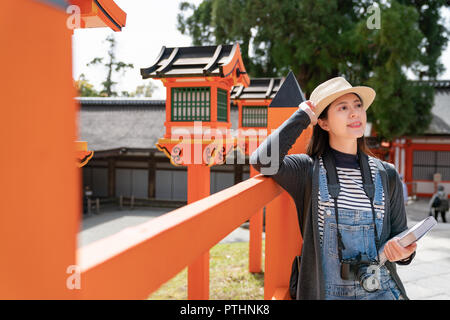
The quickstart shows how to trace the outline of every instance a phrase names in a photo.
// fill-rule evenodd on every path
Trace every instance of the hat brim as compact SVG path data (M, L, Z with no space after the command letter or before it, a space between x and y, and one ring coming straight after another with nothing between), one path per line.
M316 105L315 113L318 118L324 109L335 100L344 95L348 93L356 93L362 100L363 106L366 111L375 99L376 94L375 90L369 87L363 86L357 86L337 91L330 95L316 102L312 101Z

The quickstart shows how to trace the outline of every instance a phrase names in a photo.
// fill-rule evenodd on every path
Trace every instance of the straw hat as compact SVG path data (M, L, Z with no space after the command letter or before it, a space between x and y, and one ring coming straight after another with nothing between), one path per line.
M341 96L348 93L356 93L362 100L363 106L366 111L374 100L376 93L372 88L364 86L358 86L354 87L342 77L336 77L326 81L315 88L311 94L309 99L313 102L316 107L314 112L318 118L321 113L328 105Z

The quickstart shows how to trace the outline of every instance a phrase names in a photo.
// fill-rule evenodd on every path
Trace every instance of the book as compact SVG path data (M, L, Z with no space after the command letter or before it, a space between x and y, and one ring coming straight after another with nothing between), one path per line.
M437 224L437 222L434 217L430 216L425 219L419 222L412 227L408 229L396 236L401 239L399 239L399 244L404 247L408 246L417 241L421 238Z
M399 238L399 243L401 246L406 247L419 240L435 226L437 222L433 216L429 216L416 224L412 227L395 236L395 237ZM387 260L383 251L384 247L383 247L380 254L380 266L384 264Z

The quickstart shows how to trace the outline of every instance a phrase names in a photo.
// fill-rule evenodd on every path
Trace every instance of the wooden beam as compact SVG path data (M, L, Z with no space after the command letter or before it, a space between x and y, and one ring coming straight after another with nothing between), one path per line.
M149 164L148 173L148 198L155 198L156 190L156 164L154 152L151 152L148 164Z
M115 197L116 176L115 172L116 168L116 160L115 158L112 158L108 159L108 197L113 198Z
M238 184L238 183L242 182L243 178L242 177L243 169L243 165L239 164L234 164L234 184Z

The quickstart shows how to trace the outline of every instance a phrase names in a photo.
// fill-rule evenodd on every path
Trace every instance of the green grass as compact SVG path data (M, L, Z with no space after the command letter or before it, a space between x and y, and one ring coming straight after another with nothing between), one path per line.
M210 250L210 299L214 300L218 299L223 300L262 300L264 295L264 269L261 273L253 274L248 271L248 260L249 242L237 242L239 243L222 244L218 244ZM164 284L156 291L150 295L149 299L154 300L187 300L187 267L173 278ZM262 269L264 266L264 247L265 243L263 240L262 261Z

